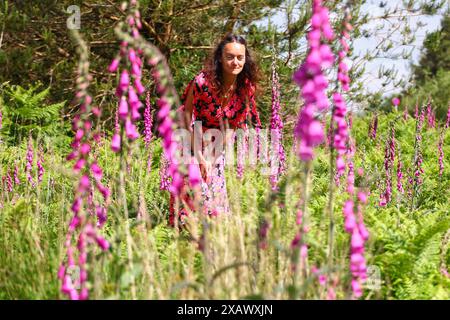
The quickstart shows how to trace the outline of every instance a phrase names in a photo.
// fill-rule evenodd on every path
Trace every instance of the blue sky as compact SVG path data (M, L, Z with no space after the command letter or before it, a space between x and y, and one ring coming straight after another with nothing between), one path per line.
M419 20L424 26L417 29L414 33L416 39L411 46L394 48L392 53L401 53L403 49L410 51L412 48L412 57L408 60L401 59L397 60L389 59L376 59L367 64L367 70L364 77L367 79L369 93L375 91L381 88L382 80L378 76L378 71L381 66L388 67L394 65L398 73L397 78L408 79L411 73L410 64L412 62L416 63L420 57L421 48L426 34L438 30L440 27L441 15L433 16L416 16L408 18L410 25L414 28ZM354 43L355 55L363 55L368 51L373 51L378 42L380 37L386 37L390 23L395 23L399 21L396 17L388 21L380 21L371 23L369 27L374 29L378 27L382 28L380 36L376 37L357 39ZM371 16L378 17L383 15L384 10L379 7L379 1L372 0L367 2L363 7L363 12L370 12ZM399 91L404 88L394 88L392 84L385 87L386 93L393 93ZM392 34L391 38L394 43L402 39L399 31ZM387 1L387 6L392 8L401 4L401 1Z
M410 66L411 62L417 62L420 56L420 52L425 35L440 28L441 15L433 16L416 16L408 18L408 22L414 31L416 25L419 21L424 25L413 32L416 38L411 46L395 47L389 52L394 53L401 53L403 49L410 51L412 50L412 58L407 60L401 59L396 60L390 59L376 59L366 64L366 71L363 77L365 83L367 83L366 90L369 92L375 92L382 87L383 80L378 77L378 70L382 67L389 68L393 66L398 73L396 78L408 79L411 73ZM365 26L365 29L374 30L378 28L377 34L367 38L362 38L354 40L354 50L355 62L368 51L372 52L382 37L386 37L390 29L389 26L399 21L399 18L393 18L388 21L380 19L374 19L374 21ZM379 4L381 0L368 0L362 7L362 12L368 12L371 17L379 17L383 15L385 8L380 8ZM280 12L271 19L271 22L283 30L285 29L285 16L284 12ZM404 88L401 87L394 87L391 83L382 90L387 94L398 92ZM392 0L386 1L388 8L393 8L397 6L401 6L402 0ZM400 30L390 35L390 39L395 43L401 40ZM266 20L260 23L267 24Z

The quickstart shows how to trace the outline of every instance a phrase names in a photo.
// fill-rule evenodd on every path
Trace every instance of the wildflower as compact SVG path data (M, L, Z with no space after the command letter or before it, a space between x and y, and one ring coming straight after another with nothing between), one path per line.
M238 135L242 138L238 139L237 138L238 143L237 148L237 176L240 180L243 176L245 163L245 158L247 146L248 131L245 128L242 135Z
M371 123L369 131L369 137L374 140L375 140L377 135L378 120L378 116L379 115L375 114L372 122Z
M19 185L21 182L19 178L19 169L17 165L15 165L14 174L14 181L15 185Z
M336 173L338 177L344 174L345 166L345 162L343 157L347 149L348 133L347 124L345 120L346 110L346 105L344 99L340 93L333 93L333 99L335 106L333 114L333 119L335 123L334 137L333 146L337 152L336 159Z
M444 130L440 135L438 144L439 162L439 176L441 179L443 174L444 168L444 153L443 148Z
M114 152L119 152L121 149L121 139L119 134L121 124L125 129L126 137L131 141L137 139L139 135L134 122L141 117L139 110L142 105L138 97L146 91L141 82L142 66L142 62L140 57L141 51L129 47L128 43L123 40L120 50L120 55L128 61L123 61L128 67L131 66L131 69L122 69L118 85L116 89L116 94L120 99L116 116L116 124L115 133L112 138L111 143L111 147ZM128 28L128 33L138 38L141 25L137 3L132 3L130 9L127 19L129 21ZM114 72L118 70L121 61L115 57L110 66L109 71Z
M32 175L33 163L33 156L34 156L32 144L31 135L29 139L28 146L26 160L27 160L26 165L26 174L28 182L34 187L35 183L34 183Z
M399 192L403 194L404 192L402 181L403 176L402 169L402 163L400 159L401 158L398 158L397 163L397 189Z
M147 92L146 103L146 107L144 111L144 139L146 148L149 149L151 140L152 138L152 130L153 120L151 111L150 94L151 93ZM152 155L150 150L149 153L147 163L147 171L150 172L151 164L151 157Z
M388 139L388 143L386 144L385 151L384 167L385 169L386 179L385 181L386 185L384 194L381 197L380 206L384 206L391 201L392 193L392 174L394 162L395 154L395 130L393 127Z
M273 140L276 140L274 153L275 161L279 161L276 171L271 174L270 179L272 190L276 190L280 174L285 170L285 154L283 145L282 140L283 122L280 115L280 86L279 81L278 74L276 70L276 65L274 60L272 63L272 105L271 122L270 126ZM271 162L271 167L276 165Z
M119 65L120 61L120 57L115 57L117 58L114 58L110 65L108 69L109 72L114 73L117 69Z
M73 149L66 159L76 162L72 169L79 178L78 185L74 192L74 197L71 208L73 215L69 225L65 243L67 262L62 264L58 271L58 277L62 282L61 291L73 300L84 300L89 298L88 289L86 282L88 277L86 267L89 245L93 243L98 239L97 230L90 222L92 215L86 212L93 213L99 206L94 200L93 193L95 189L102 194L105 201L109 195L109 189L101 185L102 171L96 161L91 159L91 140L100 134L92 131L92 122L89 117L99 117L101 112L92 112L93 108L91 106L92 98L87 92L90 76L88 72L88 59L85 45L76 31L74 35L79 42L80 58L76 97L80 106L80 112L74 117L72 127L75 133L74 139L71 145ZM41 148L38 163L38 179L42 179L43 169L42 165L43 159L43 153ZM79 279L72 279L68 272L73 266L79 269ZM106 245L105 240L96 243L103 249ZM102 219L106 221L106 209L104 209ZM91 177L95 178L95 184L91 184ZM73 237L77 245L72 244Z
M114 133L111 144L111 148L113 152L119 152L121 149L121 138L119 134L117 132L115 135Z
M9 171L7 171L6 176L6 180L7 190L10 194L13 190L13 183L12 178Z
M199 167L197 163L195 163L194 159L194 157L189 165L189 181L191 186L194 187L195 187L200 184L202 179Z
M42 182L44 172L45 172L43 165L44 160L43 159L43 154L42 145L39 149L37 164L38 172L38 181L39 183Z
M324 76L322 68L330 67L334 61L334 57L329 46L321 41L322 36L327 40L332 40L334 36L330 23L328 13L328 9L322 6L322 0L313 0L313 14L311 20L311 30L307 35L309 50L306 60L294 74L293 79L301 88L302 94L305 104L300 113L294 132L295 137L300 140L298 153L302 161L309 161L313 159L313 147L322 142L324 136L322 126L314 118L314 112L327 110L329 103L326 93L328 82Z

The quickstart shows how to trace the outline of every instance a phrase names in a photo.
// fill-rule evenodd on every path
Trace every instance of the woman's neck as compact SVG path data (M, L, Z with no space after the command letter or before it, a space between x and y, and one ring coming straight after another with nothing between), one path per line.
M232 74L231 75L229 74L224 74L224 86L227 87L232 86L236 81L237 76Z

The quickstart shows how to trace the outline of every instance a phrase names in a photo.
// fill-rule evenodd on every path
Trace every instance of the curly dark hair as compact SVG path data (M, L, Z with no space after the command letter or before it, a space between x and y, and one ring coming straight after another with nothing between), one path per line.
M229 43L239 43L245 46L245 63L242 71L237 75L237 89L238 91L246 89L246 81L248 81L256 87L257 89L260 78L260 72L258 66L255 62L247 46L247 43L244 37L231 33L227 33L223 39L222 39L211 53L205 64L205 71L207 75L211 80L215 88L219 93L223 92L224 87L223 78L223 73L221 60L224 46Z

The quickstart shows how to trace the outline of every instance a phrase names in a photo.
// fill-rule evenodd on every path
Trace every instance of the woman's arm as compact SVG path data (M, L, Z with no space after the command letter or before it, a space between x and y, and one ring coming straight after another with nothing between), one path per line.
M195 83L191 82L187 91L187 94L185 99L183 117L184 121L184 125L186 129L190 132L191 136L191 154L194 154L194 132L192 126L191 127L193 108L194 88L194 84Z
M208 163L204 158L202 152L202 137L200 131L195 135L194 133L195 127L194 125L194 130L191 125L192 119L193 108L194 92L194 82L191 82L186 97L184 105L184 120L185 128L190 131L191 137L191 152L196 158L200 165L201 173L204 179L208 181L210 172L212 168L212 164ZM194 145L194 137L196 136L200 137L200 144L198 150L195 150Z
M194 84L195 83L191 82L188 89L187 94L184 105L184 119L183 117L184 124L186 129L191 130L192 130L191 126L193 107L193 103L194 93L193 95Z

